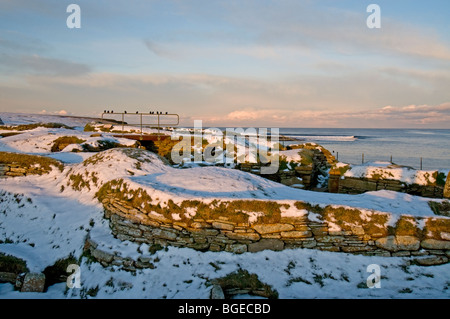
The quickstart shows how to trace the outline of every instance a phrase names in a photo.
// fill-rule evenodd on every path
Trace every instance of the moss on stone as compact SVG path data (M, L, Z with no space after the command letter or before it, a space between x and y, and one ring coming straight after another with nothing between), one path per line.
M88 180L84 179L82 174L70 174L69 177L70 183L73 189L77 191L81 191L84 188L86 188L90 190L90 183L88 178Z
M26 264L26 261L24 260L11 255L0 253L0 272L8 272L18 274L22 273L29 272L29 270Z
M312 150L308 149L302 149L299 153L301 157L301 162L300 160L301 165L305 166L312 165L314 162L313 157L314 159L314 153Z
M387 235L387 229L385 226L389 219L389 214L378 212L364 213L355 208L338 207L329 205L322 209L316 209L316 213L320 214L325 222L327 222L332 225L337 225L342 231L352 231L352 227L359 226L364 229L365 234L372 235L374 234L378 236Z
M445 186L446 180L447 177L445 173L436 171L436 172L433 173L433 177L436 181L436 185L441 186Z
M46 288L53 284L66 281L68 276L67 269L70 264L78 264L77 259L72 255L65 258L59 259L52 265L45 268L43 272L46 278L45 285Z
M35 129L39 127L50 128L58 128L73 129L73 128L64 124L58 123L33 123L31 124L24 124L12 126L8 126L4 125L5 126L0 126L0 130L9 130L22 131L31 130Z
M450 227L450 219L446 218L437 218L431 217L433 218L427 218L425 222L425 226L423 230L424 236L426 238L441 240L445 240L447 239L441 237L441 233L446 233L448 234Z
M295 207L300 210L306 210L309 212L315 213L321 215L323 214L324 210L320 205L313 205L309 203L305 202L298 201L294 203L294 205Z
M418 226L418 224L417 219L411 216L400 216L400 217L397 221L394 227L393 226L394 234L392 235L403 236L414 236L418 238L422 238L422 231Z
M61 172L65 166L57 160L47 157L35 155L31 155L20 153L0 152L0 164L16 164L23 168L30 169L35 166L39 166L39 168L42 172L47 173L52 170L52 166L57 167Z
M247 270L239 269L238 270L225 276L220 278L214 279L214 282L220 285L224 291L227 298L231 297L226 293L232 290L248 290L249 295L256 295L263 296L270 299L278 299L278 292L268 285L261 282L256 274L250 274Z
M438 215L450 217L450 201L446 200L445 200L441 202L433 201L429 201L428 204L432 210L435 215Z
M329 172L330 175L338 175L342 176L352 167L348 164L347 164L343 166L337 166L336 164L332 166Z
M95 126L93 124L89 123L87 123L84 128L84 131L87 132L95 132L96 130Z
M131 189L123 179L116 179L106 183L97 191L96 196L99 201L103 201L110 194L119 201L126 203L130 206L148 214L152 212L162 215L171 220L173 219L172 214L180 215L181 221L189 222L195 219L212 220L222 218L227 218L227 221L237 223L248 223L249 215L245 212L262 213L256 222L260 223L272 223L279 222L281 218L281 212L280 208L285 205L273 201L253 200L246 200L224 201L214 200L210 203L206 203L198 200L185 200L178 204L170 199L166 203L162 203L157 200L150 197L143 188ZM88 186L81 176L77 175L70 175L70 179L73 180L73 186L77 189ZM195 209L195 214L193 217L189 209Z
M81 139L75 136L62 136L53 141L53 144L51 148L51 152L57 152L61 151L66 147L71 144L80 144L85 142L86 140Z

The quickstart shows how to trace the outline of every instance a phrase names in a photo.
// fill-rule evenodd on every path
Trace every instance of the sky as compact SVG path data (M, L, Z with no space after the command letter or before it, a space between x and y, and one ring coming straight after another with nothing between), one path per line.
M194 120L202 120L205 127L333 127L356 128L450 128L450 2L446 0L419 1L415 0L303 0L156 0L152 1L134 0L0 0L0 112L16 112L97 116L104 110L136 112L160 111L179 114L182 125L193 126ZM66 21L71 13L66 10L72 2L80 6L81 28L68 28ZM368 28L366 21L370 14L366 9L372 3L379 4L381 28Z

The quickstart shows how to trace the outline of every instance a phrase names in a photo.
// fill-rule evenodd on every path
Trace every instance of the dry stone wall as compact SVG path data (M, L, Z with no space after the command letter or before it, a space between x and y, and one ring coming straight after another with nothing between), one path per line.
M446 198L450 198L450 174L448 174L445 185L443 193L443 197Z
M25 167L19 164L0 164L0 177L9 177L22 176L39 174L40 175L41 175L48 172L47 171L39 167Z
M176 221L150 214L144 219L131 207L126 203L109 198L105 198L103 202L105 209L105 217L109 219L112 232L118 239L142 244L167 246L186 247L201 251L225 251L238 254L249 252L256 252L268 249L277 251L285 249L303 248L377 256L412 257L418 264L429 265L447 263L450 256L450 233L441 232L439 236L433 237L395 234L390 235L388 230L369 233L362 227L353 227L349 230L336 231L328 222L321 222L311 221L306 218L284 218L279 223L267 224L246 224L230 222L227 218L212 220L195 219L189 223ZM121 258L119 253L115 254L107 253L97 249L97 243L89 238L86 246L92 256L106 265L121 265L127 269L151 267L147 260L132 260L128 258ZM440 221L435 217L435 224ZM443 229L448 229L446 224Z
M303 167L303 171L299 172L296 170L279 170L273 174L261 174L261 164L253 163L241 163L237 168L242 171L247 172L258 175L276 182L289 186L297 187L302 188L309 188L311 184L312 177L313 171L312 166L307 168Z
M44 174L49 173L52 169L57 168L61 171L63 170L63 164L55 159L43 156L16 153L4 152L0 152L0 178L17 176L36 175L36 174L40 175Z
M307 189L313 188L317 183L317 178L319 174L321 174L320 170L330 166L324 153L319 149L311 148L312 157L311 158L312 162L307 165L302 164L297 166L291 170L283 170L279 169L275 174L261 174L261 164L257 163L242 163L236 167L243 171L252 173L283 184L289 186ZM303 149L299 148L300 152Z
M388 190L406 193L431 198L444 198L444 187L437 185L429 185L407 184L398 180L362 178L351 177L345 176L341 176L339 172L330 171L328 186L329 192L333 193L356 194L360 194L369 191ZM446 197L450 199L450 189Z

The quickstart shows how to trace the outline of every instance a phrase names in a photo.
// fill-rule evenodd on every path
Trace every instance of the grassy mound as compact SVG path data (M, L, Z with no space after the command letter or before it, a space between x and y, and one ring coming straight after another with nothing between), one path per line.
M52 170L52 166L57 167L61 172L64 167L62 163L54 159L42 156L32 155L17 153L4 152L0 152L0 164L16 164L24 168L29 169L35 166L39 166L40 170L47 173Z
M256 274L251 274L246 270L240 269L235 272L229 274L223 277L214 280L214 282L221 286L225 294L225 297L228 298L232 297L235 293L247 293L251 295L255 295L265 297L271 299L278 299L278 292L268 285L261 282Z
M8 126L6 125L0 126L0 130L10 130L21 131L32 130L39 127L50 128L58 128L73 129L73 128L64 124L58 123L33 123L31 124L25 124L12 126Z
M57 260L53 265L46 267L43 272L46 276L45 289L52 285L58 283L67 281L68 274L67 269L70 264L78 264L78 262L73 256L69 256L69 257Z
M69 145L74 144L80 144L86 141L75 136L63 136L55 139L51 148L51 152L57 152L61 151Z
M450 217L450 201L446 200L445 200L441 202L429 201L428 203L435 215L440 215Z
M0 253L0 272L6 272L18 274L26 272L30 272L26 265L25 261L19 258L13 256Z

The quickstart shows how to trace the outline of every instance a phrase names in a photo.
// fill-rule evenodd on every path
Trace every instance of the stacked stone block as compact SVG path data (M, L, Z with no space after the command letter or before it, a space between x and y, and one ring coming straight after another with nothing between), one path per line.
M305 248L326 251L379 256L408 257L414 258L419 264L427 265L447 263L450 256L450 234L441 232L439 239L433 238L419 238L415 236L388 235L389 231L368 234L362 226L354 226L349 230L336 230L326 222L309 221L306 217L282 218L279 223L265 224L236 223L229 220L225 217L213 220L194 219L190 222L173 221L165 217L149 214L144 219L136 209L110 196L102 201L105 208L105 217L109 219L112 232L118 239L141 244L182 247L190 248L201 251L225 251L238 254L249 252L256 252L268 249L277 251L287 249ZM148 260L131 260L97 250L95 242L89 242L87 246L90 250L93 257L99 260L105 265L120 265L128 269L152 267Z

